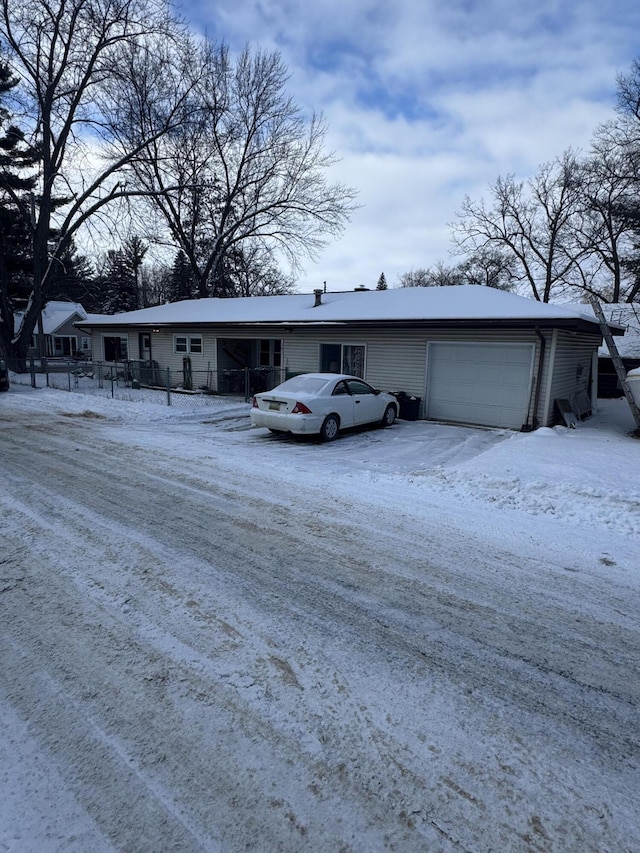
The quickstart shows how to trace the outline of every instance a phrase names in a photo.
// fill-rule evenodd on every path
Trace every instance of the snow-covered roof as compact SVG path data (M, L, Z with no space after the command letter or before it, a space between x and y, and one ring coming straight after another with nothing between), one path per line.
M582 320L592 324L594 320L593 313L577 306L548 304L483 286L463 286L395 289L322 293L321 304L316 306L314 294L240 298L215 298L188 300L111 316L92 316L85 325L141 325L282 323L286 324L397 321L524 321L541 322L557 320Z
M66 323L78 317L82 321L86 320L88 316L81 304L65 301L49 301L42 312L44 333L49 335L53 335ZM19 328L25 312L15 312L14 319L15 329ZM39 331L36 326L35 332Z
M640 358L640 303L601 303L602 310L609 324L613 327L619 327L625 330L624 337L616 339L616 347L623 358ZM599 350L599 356L609 357L609 350L604 340ZM589 314L594 314L591 305L574 305Z

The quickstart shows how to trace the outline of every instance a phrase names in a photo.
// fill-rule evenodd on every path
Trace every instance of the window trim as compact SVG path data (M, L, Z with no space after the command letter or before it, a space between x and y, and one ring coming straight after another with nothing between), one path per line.
M258 367L267 368L281 369L282 365L283 342L281 338L260 338L258 341ZM267 360L264 360L265 355Z
M176 334L173 335L173 350L174 354L185 356L188 355L203 355L204 351L203 335L201 333L193 334L188 333L182 334ZM185 343L185 349L178 349L178 339L184 339ZM199 348L194 349L193 345L195 342L199 342Z

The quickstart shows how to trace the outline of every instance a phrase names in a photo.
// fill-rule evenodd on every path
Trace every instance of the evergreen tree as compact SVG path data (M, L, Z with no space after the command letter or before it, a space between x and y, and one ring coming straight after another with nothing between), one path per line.
M170 282L167 295L168 301L173 302L194 298L197 290L195 279L190 262L184 252L179 251L176 255L171 272Z
M384 272L382 272L379 278L377 283L376 290L384 290L388 289L386 278Z
M141 289L147 302L143 307L155 306L166 303L170 301L172 274L172 268L166 266L161 263L157 262L143 266L141 273Z
M7 356L26 357L26 341L22 352L15 352L13 345L14 329L14 312L25 307L32 287L31 281L32 271L31 235L29 214L31 201L30 194L35 186L35 178L28 174L28 170L37 162L38 156L36 151L25 143L24 134L12 121L12 116L4 104L18 83L5 63L0 60L0 352Z
M79 303L90 313L99 312L102 306L99 290L93 267L87 258L76 251L73 241L55 261L47 300L64 300Z
M139 309L139 297L135 275L128 258L123 250L109 250L106 255L99 278L101 297L101 311L107 314L115 314Z
M148 303L148 299L145 290L145 280L142 274L142 266L144 258L149 248L138 235L132 235L123 243L123 253L126 260L130 267L135 280L138 293L138 299L140 307L147 307Z

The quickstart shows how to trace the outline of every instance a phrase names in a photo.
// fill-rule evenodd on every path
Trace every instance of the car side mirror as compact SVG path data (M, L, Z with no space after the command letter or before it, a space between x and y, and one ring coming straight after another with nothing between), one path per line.
M374 393L376 396L380 394L381 393L379 389L374 389Z

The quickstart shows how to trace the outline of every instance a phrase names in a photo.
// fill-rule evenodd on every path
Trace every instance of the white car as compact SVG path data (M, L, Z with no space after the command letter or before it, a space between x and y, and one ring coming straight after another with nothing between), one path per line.
M270 391L256 394L253 398L250 414L253 427L267 427L272 432L285 432L303 435L317 434L325 441L334 440L340 430L367 424L392 425L398 415L399 403L393 395L377 390L361 379L350 375L327 373L309 373L293 377Z

